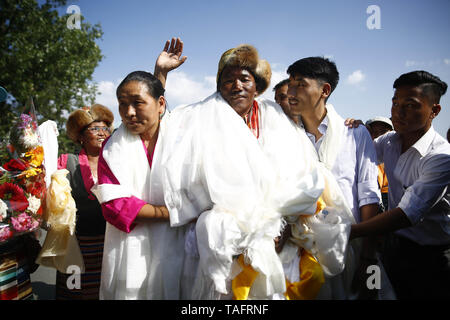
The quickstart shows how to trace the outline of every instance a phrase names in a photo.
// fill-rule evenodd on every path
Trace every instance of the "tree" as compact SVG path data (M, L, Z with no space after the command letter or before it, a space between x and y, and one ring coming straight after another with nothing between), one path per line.
M93 104L98 86L91 80L94 70L103 57L95 40L102 38L101 26L97 24L92 26L81 18L80 29L68 29L67 24L70 14L60 16L55 8L66 5L67 0L46 0L41 6L34 0L0 0L0 83L17 101L19 105L25 105L32 96L37 111L40 123L50 119L56 122L60 131L59 142L60 153L65 152L73 152L75 146L68 138L65 132L65 124L68 114L75 108ZM13 104L1 103L0 134L3 138L9 130L12 115L15 108Z

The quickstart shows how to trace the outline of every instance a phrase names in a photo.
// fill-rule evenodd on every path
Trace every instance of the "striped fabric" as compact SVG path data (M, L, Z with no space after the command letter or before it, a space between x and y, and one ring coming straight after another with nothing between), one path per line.
M0 250L0 300L32 300L33 298L32 289L26 256L21 248L16 246L15 248L5 251Z
M72 274L63 274L57 271L56 288L56 300L99 300L99 293L101 270L103 252L104 242L104 235L99 236L77 236L79 245L82 253L85 265L85 273L81 274L81 289L68 289L67 282L69 279L69 283L73 283L70 278Z

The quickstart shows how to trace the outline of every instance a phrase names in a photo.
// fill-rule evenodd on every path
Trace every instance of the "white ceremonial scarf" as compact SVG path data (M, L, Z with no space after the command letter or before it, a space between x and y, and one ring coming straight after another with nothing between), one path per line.
M179 299L179 279L183 260L184 232L181 228L170 228L169 222L149 221L147 222L139 221L130 233L126 233L107 223L103 256L100 295L100 299ZM161 166L162 140L169 118L167 114L160 123L160 130L153 157L151 170L141 138L130 133L123 124L118 129L105 144L103 150L103 157L116 178L121 185L105 184L95 186L92 190L101 203L119 198L134 196L154 205L164 205L164 196L161 184Z
M328 119L328 124L327 131L319 148L318 152L319 160L324 163L327 169L331 171L332 169L338 153L340 149L345 130L344 119L338 115L334 108L332 104L326 104L327 115Z
M201 299L218 299L230 294L230 282L241 271L233 257L243 253L246 260L259 273L253 284L249 295L249 299L265 299L277 294L283 294L285 290L284 272L280 261L275 252L273 239L278 236L282 225L281 216L296 218L301 215L314 215L317 201L325 187L324 176L317 164L317 154L304 132L298 130L277 105L270 101L258 99L261 121L259 142L253 135L243 121L219 94L215 93L201 102L172 112L172 129L166 137L164 164L164 179L165 199L170 212L172 225L183 225L198 217L196 231L199 256L199 266L192 298ZM345 251L349 229L343 212L334 214L342 219L319 220L310 230L308 237L318 244L318 250L324 253L322 259L332 274L343 269L342 262L331 253L330 247L342 255ZM334 230L340 230L330 234L330 227L321 227L325 224L333 224ZM342 242L334 244L337 236Z
M326 275L333 276L342 272L345 267L350 226L354 221L352 213L344 198L340 188L330 170L337 154L339 144L342 136L325 139L325 147L320 154L327 163L319 162L317 152L303 129L296 126L285 118L279 115L283 112L279 106L271 101L263 100L258 101L261 108L261 135L259 140L265 152L276 169L278 178L273 188L272 195L277 201L277 205L288 223L292 223L293 242L311 252L317 259ZM280 254L283 264L288 265L298 255L286 253L297 251L293 246L287 245L284 253ZM334 122L333 129L333 134L338 134L343 128L335 120L339 117L332 107L330 115ZM317 207L317 200L321 195L327 206L321 213L314 215ZM292 201L304 201L309 207L299 207ZM305 215L305 219L297 219ZM293 127L296 133L291 132Z
M199 254L199 266L191 299L218 299L230 293L231 280L236 276L237 266L234 256L243 254L252 267L260 273L260 285L255 295L259 298L265 298L277 292L285 292L285 284L282 266L275 252L273 239L278 235L281 225L280 215L266 199L270 199L270 186L273 179L273 172L256 139L240 117L219 94L215 93L202 102L172 111L171 130L166 137L164 168L164 182L166 203L170 211L171 225L183 225L198 217L196 225L197 242Z
M329 233L328 237L324 238L316 244L316 248L312 248L312 251L321 264L326 277L326 280L318 296L319 299L348 299L351 285L357 262L357 254L360 249L360 240L354 240L348 243L348 238L350 231L350 225L356 223L354 217L338 184L331 171L334 165L337 155L341 148L342 140L345 133L345 128L344 119L337 113L332 104L326 104L328 123L327 129L317 153L321 164L321 171L325 175L328 187L326 188L323 196L327 206L324 210L326 220L334 222L334 228L328 228L324 229L321 223L317 224L317 219L324 216L323 214L314 216L303 226L296 225L293 231L297 237L296 241L308 246L309 242L304 240L305 229L313 228ZM345 245L347 247L345 251L335 248L341 248ZM329 241L334 241L335 246L330 245Z
M57 127L56 122L51 120L47 120L38 127L39 136L40 136L44 152L45 179L47 188L49 188L51 181L51 175L57 170L58 150L58 144L57 137L59 134Z
M160 194L157 194L150 198L151 182L151 174L156 175L160 174L154 170L150 170L146 153L143 147L143 143L140 137L129 132L123 124L122 124L106 143L102 152L103 157L120 184L119 185L109 184L96 185L92 190L101 204L119 198L135 196L147 202L156 197L161 198L162 194L162 190L158 190Z

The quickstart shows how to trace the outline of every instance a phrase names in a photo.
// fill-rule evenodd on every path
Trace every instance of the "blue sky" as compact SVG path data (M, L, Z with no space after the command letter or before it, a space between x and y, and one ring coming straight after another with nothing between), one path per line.
M104 34L98 42L104 57L94 74L94 81L98 83L100 94L96 101L106 105L116 112L116 124L120 123L115 96L116 85L130 72L136 70L153 71L155 60L161 51L166 40L174 36L184 40L184 54L189 58L179 69L169 75L165 93L171 110L178 105L196 102L214 92L218 60L223 52L242 43L253 44L258 50L261 58L268 60L273 70L272 85L263 96L273 99L272 86L286 77L286 68L298 59L310 56L326 56L336 62L340 75L340 82L329 100L343 117L353 117L365 120L377 115L390 116L393 81L403 73L415 70L426 70L438 76L450 85L450 18L450 0L415 1L411 0L368 1L360 0L324 0L319 2L300 0L235 0L144 1L140 0L117 1L107 0L82 0L67 4L78 5L85 20L91 24L100 23ZM435 129L444 137L450 124L450 92L441 99L442 111L433 122ZM373 22L374 12L365 12L370 5L379 6L380 29L369 29L366 21Z

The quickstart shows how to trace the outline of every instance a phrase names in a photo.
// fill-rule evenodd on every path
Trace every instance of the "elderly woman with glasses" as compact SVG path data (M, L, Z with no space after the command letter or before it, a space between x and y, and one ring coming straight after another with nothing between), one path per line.
M99 156L103 141L111 135L114 117L111 111L103 105L97 104L90 107L84 107L71 113L66 123L67 133L70 139L81 146L79 154L62 154L58 160L58 169L66 168L69 172L68 177L72 190L72 195L75 201L77 209L76 235L83 257L85 268L85 273L81 274L81 289L69 289L67 285L68 275L57 272L56 291L56 299L61 300L99 300L99 293L100 279L106 222L102 214L101 206L90 189L97 183L97 167Z

